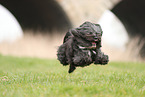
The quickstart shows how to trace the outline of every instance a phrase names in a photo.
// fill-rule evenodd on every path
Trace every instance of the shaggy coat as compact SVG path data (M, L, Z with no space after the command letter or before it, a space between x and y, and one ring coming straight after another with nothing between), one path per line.
M70 65L69 70L68 72L70 73L74 71L76 68L77 67L82 67L90 65L91 63L104 65L108 63L109 60L108 55L104 55L104 53L102 53L100 48L101 46L102 29L101 28L99 24L94 24L89 22L85 22L79 27L78 28L69 30L66 34L64 38L63 44L60 46L57 52L57 55L59 62L65 66L68 65Z

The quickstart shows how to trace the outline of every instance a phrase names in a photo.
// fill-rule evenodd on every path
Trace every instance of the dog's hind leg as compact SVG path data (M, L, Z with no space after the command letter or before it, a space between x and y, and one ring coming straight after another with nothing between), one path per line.
M65 48L66 44L62 44L59 48L57 52L57 59L61 62L59 63L63 64L63 66L69 65L68 64L65 52L66 49Z
M72 73L76 68L74 65L70 64L69 70L68 73Z

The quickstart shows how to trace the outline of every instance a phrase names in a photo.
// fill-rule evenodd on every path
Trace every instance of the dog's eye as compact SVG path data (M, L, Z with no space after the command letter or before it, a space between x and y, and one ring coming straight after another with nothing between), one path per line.
M93 34L93 32L89 32L86 34Z
M101 35L99 34L103 35L102 34L101 32L97 32L96 35Z

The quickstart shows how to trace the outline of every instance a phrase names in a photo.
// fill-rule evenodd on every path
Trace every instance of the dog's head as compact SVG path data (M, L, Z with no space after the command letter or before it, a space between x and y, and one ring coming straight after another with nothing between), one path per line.
M100 25L99 24L89 23L91 22L86 22L81 25L79 26L81 27L76 28L76 29L79 34L79 36L91 42L100 42L101 40L102 34L103 32Z

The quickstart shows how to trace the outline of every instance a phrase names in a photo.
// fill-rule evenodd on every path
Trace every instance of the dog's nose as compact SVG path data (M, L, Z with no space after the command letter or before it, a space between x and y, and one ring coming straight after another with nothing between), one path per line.
M98 37L94 37L94 39L98 39Z
M97 43L98 40L98 37L94 37L94 39Z
M101 37L94 37L94 39L96 42L101 40Z

